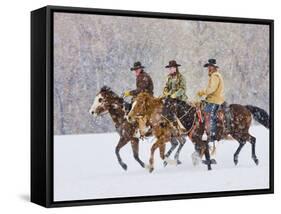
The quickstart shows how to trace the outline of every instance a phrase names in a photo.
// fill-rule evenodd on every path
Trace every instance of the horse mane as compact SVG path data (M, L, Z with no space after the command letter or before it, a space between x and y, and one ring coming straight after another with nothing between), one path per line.
M149 118L151 114L152 114L155 109L155 108L159 107L164 104L162 102L163 98L160 98L154 97L148 93L147 92L143 92L141 93L137 96L137 99L144 103L146 107L146 109L145 116L146 114Z
M113 92L110 87L109 87L105 85L100 89L100 92Z
M124 100L123 98L118 96L111 88L105 85L100 89L100 93L101 93L103 92L108 94L113 98L117 99L120 104L123 104Z

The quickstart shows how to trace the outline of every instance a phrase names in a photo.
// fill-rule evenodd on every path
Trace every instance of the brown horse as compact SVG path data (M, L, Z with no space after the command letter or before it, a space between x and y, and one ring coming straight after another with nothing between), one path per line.
M115 149L115 153L117 157L119 163L124 170L127 170L127 166L121 158L120 153L120 149L124 146L129 142L131 142L132 149L133 151L133 155L136 161L143 167L146 165L140 160L139 155L139 139L137 135L138 128L136 123L129 123L125 117L125 112L123 106L124 102L123 98L120 97L115 93L108 87L104 86L96 96L92 105L89 112L94 116L102 115L108 113L111 117L115 125L115 127L120 137L119 141Z
M168 157L171 153L174 148L173 145L165 156L165 143L170 142L173 138L177 138L181 144L179 148L180 150L185 142L184 135L189 132L185 132L187 129L191 129L194 121L195 111L195 107L190 106L190 107L186 114L183 112L181 117L181 121L185 121L184 126L181 122L173 120L173 115L170 115L170 112L173 112L173 107L174 103L175 99L155 98L147 93L140 93L136 98L128 115L128 120L131 122L135 122L142 123L140 127L144 127L143 123L144 124L151 129L152 133L156 138L156 142L152 145L150 157L149 162L149 171L152 172L154 168L154 153L157 148L159 148L160 156L164 163L165 166L169 161ZM179 149L175 157L178 162ZM162 114L166 111L169 111L164 114ZM142 130L141 133L146 132ZM187 104L184 105L187 107Z
M119 96L108 87L104 86L97 94L91 107L89 112L95 117L101 115L109 113L115 125L115 127L120 137L119 141L115 149L115 152L119 163L124 170L127 170L127 165L123 161L120 155L120 149L124 146L129 142L131 142L134 157L137 162L143 167L148 167L139 159L139 138L141 137L139 132L139 128L137 123L129 123L126 117L125 102L123 98ZM179 143L177 142L185 142L185 139L181 139L177 140L176 138L172 138L171 141L172 146L169 154L176 148ZM181 149L180 145L175 156L176 161L168 159L166 161L172 164L181 163L178 159L179 153ZM152 134L147 132L145 136L149 136Z
M208 130L206 120L205 118L200 116L203 113L199 107L203 108L201 104L200 107L191 105L175 99L171 99L155 98L146 93L142 93L136 98L132 108L128 115L129 121L140 120L145 121L146 125L151 127L157 140L153 145L151 149L150 164L150 171L153 171L154 152L158 147L160 151L160 157L165 161L165 144L170 140L172 136L182 136L186 134L194 144L196 153L201 157L205 154L205 159L204 163L208 166L208 170L211 170L211 165L214 161L210 159L208 140L203 139L204 132ZM234 163L238 164L238 156L240 151L248 140L252 146L252 157L255 163L258 164L258 159L255 152L256 138L249 134L249 129L253 118L267 128L269 128L269 115L263 110L254 106L244 106L237 104L230 104L228 112L231 116L229 122L230 124L228 129L225 128L225 123L224 110L218 111L218 116L221 120L218 120L216 138L218 141L230 135L239 142L239 146L234 155ZM162 114L165 109L164 107L168 100L169 106L168 110L175 119L176 117L176 124L171 124L171 120ZM181 127L185 129L183 131Z
M218 142L223 139L229 135L238 141L239 145L238 149L234 152L234 162L236 166L238 163L238 156L241 150L246 143L246 142L250 142L252 147L251 152L252 158L257 166L259 162L255 151L256 143L256 138L249 133L249 129L252 122L252 118L264 126L264 127L269 128L269 117L268 113L264 110L255 106L247 105L232 104L225 108L222 109L217 112L217 130L215 138ZM190 136L195 143L200 142L196 148L197 153L201 156L204 151L209 151L208 138L206 140L202 140L205 131L209 137L209 124L205 121L208 121L208 115L204 114L203 121L194 126L190 134ZM214 160L210 160L210 156L211 155L207 154L208 156L204 162L208 167L209 171L211 168L211 164L214 163ZM205 102L204 101L200 103L200 108L203 112ZM228 118L226 117L228 114Z

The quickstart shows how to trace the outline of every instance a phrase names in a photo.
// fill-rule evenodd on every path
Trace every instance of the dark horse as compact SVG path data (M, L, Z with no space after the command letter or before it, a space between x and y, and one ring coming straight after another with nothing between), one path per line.
M129 142L131 142L133 153L135 160L143 167L147 166L140 160L139 155L139 139L140 137L138 123L129 123L126 117L125 102L123 98L119 96L115 93L108 87L104 85L97 94L92 105L90 109L90 113L94 116L102 115L109 113L115 125L115 127L120 137L119 141L115 149L115 152L119 163L124 170L126 170L127 166L121 158L120 153L120 149L124 146ZM177 138L172 138L171 142L173 151L178 144ZM177 152L175 157L178 157L178 152L179 154L181 147ZM176 163L181 163L178 159ZM152 135L151 134L145 135L147 136Z
M268 113L264 110L258 107L250 105L231 104L227 108L227 113L225 107L217 112L217 127L216 140L219 141L229 135L233 137L240 144L238 148L234 154L234 162L236 166L238 162L238 156L241 150L246 142L250 142L252 147L251 152L252 158L257 166L259 162L255 151L256 145L256 138L249 133L249 129L252 122L252 118L269 130L270 125ZM211 169L211 165L213 162L210 158L208 140L202 140L203 135L206 130L208 136L209 135L209 131L208 123L206 123L206 115L203 114L203 119L200 123L196 123L190 134L190 136L194 142L199 142L198 147L195 147L199 154L205 153L206 161L203 162L208 166L209 171ZM199 109L203 109L204 102L200 102L200 106ZM226 114L230 115L227 122Z
M144 162L140 160L139 155L139 140L136 136L138 128L136 123L130 123L126 120L124 108L123 109L124 100L115 93L108 87L104 86L96 96L92 105L90 109L90 114L96 116L108 113L111 117L115 125L115 127L120 137L119 141L115 149L115 153L117 157L119 163L124 170L127 170L127 165L123 161L120 155L120 149L124 146L129 142L131 142L132 149L133 151L133 155L136 161L143 167L145 167Z

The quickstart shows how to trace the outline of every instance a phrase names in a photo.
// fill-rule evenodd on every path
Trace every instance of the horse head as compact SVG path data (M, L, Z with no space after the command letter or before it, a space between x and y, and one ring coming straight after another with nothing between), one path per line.
M117 96L109 87L105 86L103 86L99 92L97 94L94 99L94 101L89 111L89 113L93 115L93 116L97 116L99 115L108 113L109 109L114 108L112 109L122 108L123 103L123 99Z

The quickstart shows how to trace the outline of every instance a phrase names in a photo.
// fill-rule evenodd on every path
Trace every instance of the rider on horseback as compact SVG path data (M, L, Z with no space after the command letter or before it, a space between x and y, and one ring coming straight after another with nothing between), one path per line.
M216 59L209 59L208 62L203 66L208 68L208 74L209 76L208 85L206 89L198 91L197 94L199 97L206 96L205 101L206 99L206 105L204 109L206 116L207 129L209 132L209 142L213 142L216 140L217 118L217 112L220 106L220 105L224 103L224 82L222 76L219 72L218 70L218 66L216 64Z
M180 73L178 67L182 65L178 64L177 63L175 60L171 60L167 66L165 66L165 68L169 68L169 72L165 85L163 92L164 97L168 97L175 98L185 101L187 100L187 97L185 93L186 85L184 76Z
M130 111L132 107L132 103L133 103L138 94L145 92L146 92L152 96L153 96L153 90L154 88L152 79L148 73L146 73L143 69L146 67L142 66L141 62L135 62L133 67L130 70L135 72L136 78L136 89L134 90L128 91L128 90L124 92L124 97L132 96L131 103L125 103L125 108L126 112L129 112ZM147 120L145 117L139 120L139 124L140 132L141 136L143 136L146 134L144 133L149 134L146 125L147 127Z
M176 60L171 60L168 65L164 67L169 69L169 73L167 78L163 92L163 97L166 97L164 107L162 114L162 116L168 120L170 122L172 122L174 127L179 130L185 131L185 129L180 121L175 115L173 111L171 111L171 104L175 102L170 98L180 100L186 102L188 98L185 93L186 87L186 82L184 77L179 71L178 67L182 66L175 61Z
M133 67L130 70L135 72L136 78L136 89L131 91L127 90L124 93L124 97L133 96L132 101L133 103L133 100L139 93L146 92L150 94L151 95L153 95L153 83L152 79L149 74L144 71L145 66L142 66L141 62L135 62ZM131 105L131 103L127 105L128 109L130 111L132 103Z

